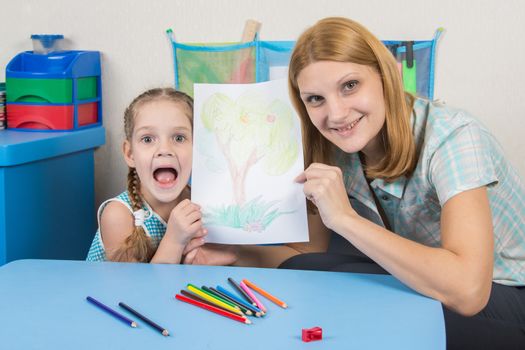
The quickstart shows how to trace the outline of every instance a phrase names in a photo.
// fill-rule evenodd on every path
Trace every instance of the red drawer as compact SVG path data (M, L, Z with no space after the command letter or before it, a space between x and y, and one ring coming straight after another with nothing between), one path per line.
M56 105L31 105L11 104L7 103L7 120L8 128L52 130L69 130L74 129L74 105L54 106ZM97 123L98 119L98 102L79 104L77 114L78 126L85 126L91 124Z

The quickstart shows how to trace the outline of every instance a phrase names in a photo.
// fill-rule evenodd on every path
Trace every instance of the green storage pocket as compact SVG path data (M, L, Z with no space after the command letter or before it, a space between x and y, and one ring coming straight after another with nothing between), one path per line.
M239 44L184 44L173 42L173 46L175 62L175 80L177 88L193 97L193 83L252 83L256 82L255 62L255 52L256 54L255 42Z

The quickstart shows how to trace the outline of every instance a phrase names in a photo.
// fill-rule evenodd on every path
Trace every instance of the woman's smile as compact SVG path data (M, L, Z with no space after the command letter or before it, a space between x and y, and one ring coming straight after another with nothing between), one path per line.
M353 130L366 115L362 115L362 116L351 122L343 126L339 127L335 127L329 128L338 134L339 136L346 137L350 135L352 130Z

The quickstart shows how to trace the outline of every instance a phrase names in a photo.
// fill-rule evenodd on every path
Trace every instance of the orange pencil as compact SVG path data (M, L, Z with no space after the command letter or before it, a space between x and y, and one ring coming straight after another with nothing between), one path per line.
M283 308L287 308L287 304L282 301L264 290L246 279L243 279L243 281L246 285L260 294L271 301Z

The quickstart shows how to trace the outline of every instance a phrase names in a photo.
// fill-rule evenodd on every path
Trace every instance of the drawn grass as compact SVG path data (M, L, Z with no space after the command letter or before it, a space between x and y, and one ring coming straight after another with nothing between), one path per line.
M241 229L248 232L262 232L277 218L282 215L293 213L295 211L280 211L272 207L280 201L274 201L266 202L261 200L262 196L258 196L242 205L235 204L218 206L210 208L204 215L205 225L212 225L225 226L233 228Z

